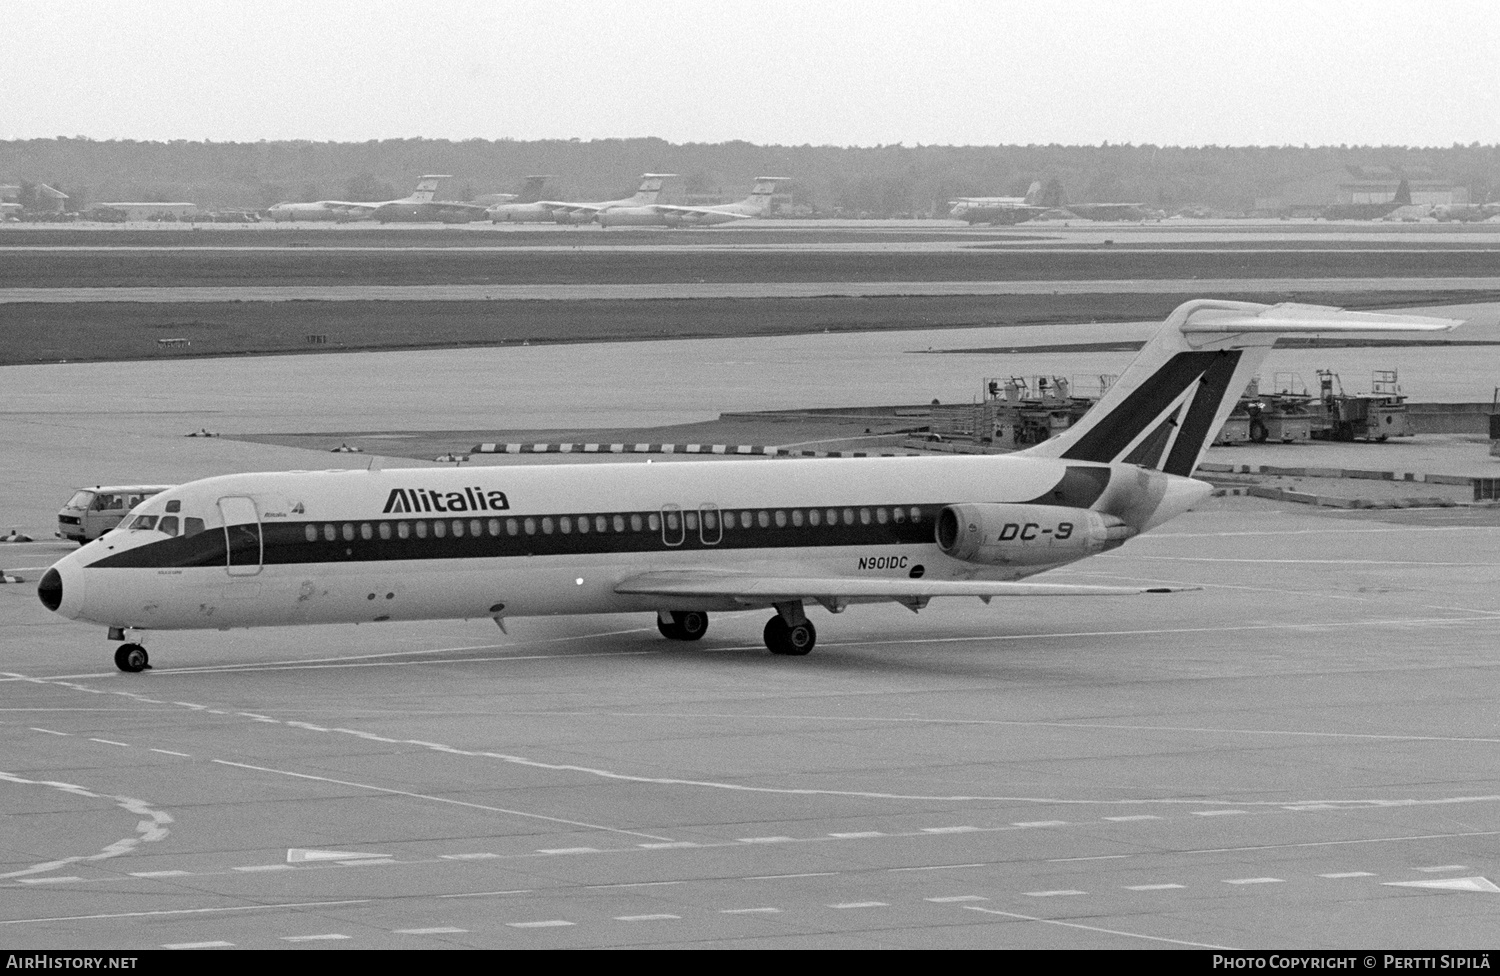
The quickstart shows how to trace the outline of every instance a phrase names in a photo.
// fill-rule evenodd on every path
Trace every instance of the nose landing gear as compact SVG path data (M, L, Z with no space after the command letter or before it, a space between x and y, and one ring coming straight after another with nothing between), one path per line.
M124 643L116 650L114 658L116 666L123 672L136 673L150 668L148 653L144 647L137 643Z

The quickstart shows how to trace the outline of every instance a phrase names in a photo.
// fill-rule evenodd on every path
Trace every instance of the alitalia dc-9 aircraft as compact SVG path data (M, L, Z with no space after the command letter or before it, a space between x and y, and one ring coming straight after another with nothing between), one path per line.
M731 460L541 466L255 473L213 477L167 490L142 503L119 528L54 564L39 582L38 597L49 610L108 628L118 668L134 672L149 666L141 635L147 631L490 617L502 626L510 616L653 612L664 637L688 642L704 636L710 613L760 607L774 610L763 632L773 654L806 655L817 641L810 606L838 613L855 603L894 601L917 612L936 597L1107 596L1159 590L1022 581L1028 577L1112 549L1180 514L1209 494L1210 485L1189 477L1278 335L1441 331L1459 324L1445 319L1345 311L1321 306L1193 300L1176 309L1100 402L1068 432L1011 455L773 461Z

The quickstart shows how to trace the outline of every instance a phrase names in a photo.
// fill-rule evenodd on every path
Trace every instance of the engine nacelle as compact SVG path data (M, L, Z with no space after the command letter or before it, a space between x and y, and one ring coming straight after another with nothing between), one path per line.
M936 540L941 550L952 558L989 565L1042 565L1069 561L1117 547L1137 533L1117 517L1084 509L1020 504L968 503L947 506L939 513L936 524Z

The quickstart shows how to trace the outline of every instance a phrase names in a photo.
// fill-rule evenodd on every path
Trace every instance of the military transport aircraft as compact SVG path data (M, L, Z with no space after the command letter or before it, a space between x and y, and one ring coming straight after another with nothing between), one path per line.
M642 175L637 192L631 197L610 201L583 203L574 203L554 201L540 201L532 206L551 215L552 221L565 224L584 224L592 222L598 214L616 207L635 207L654 204L666 179L677 174L667 174L647 173Z
M119 669L136 672L149 665L141 635L156 630L490 617L503 627L509 616L632 612L653 613L665 638L687 641L703 637L711 611L773 608L764 641L773 654L806 655L817 641L809 606L838 613L855 603L893 601L918 612L936 597L1096 596L1136 594L1157 589L1021 581L1115 547L1187 510L1212 490L1190 476L1278 335L1446 331L1452 320L1294 304L1273 305L1205 299L1179 305L1094 409L1061 435L1013 455L733 461L261 473L213 477L172 488L143 501L118 528L49 567L36 591L48 610L107 628Z
M649 226L688 227L709 226L759 217L768 211L779 184L790 180L785 177L758 177L755 182L750 196L739 202L712 206L689 206L662 204L611 207L597 214L594 219L603 226Z
M482 219L486 210L484 206L444 201L434 201L434 195L441 180L451 178L446 175L423 175L412 195L398 200L384 201L343 201L327 200L308 203L282 202L268 209L265 214L273 221L352 220L437 220L461 218L467 220Z

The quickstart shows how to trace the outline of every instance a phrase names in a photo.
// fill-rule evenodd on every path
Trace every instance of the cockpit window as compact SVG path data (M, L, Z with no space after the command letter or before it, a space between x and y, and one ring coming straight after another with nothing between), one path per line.
M179 525L179 517L175 515L162 516L157 524L156 529L160 532L172 536L178 535Z
M165 510L169 513L179 513L181 509L181 499L174 499L166 502Z
M154 528L159 516L151 515L141 515L132 520L129 526L130 530L149 530Z

